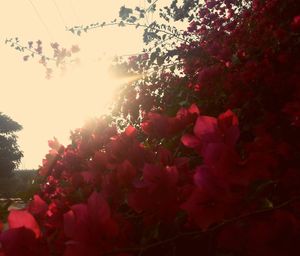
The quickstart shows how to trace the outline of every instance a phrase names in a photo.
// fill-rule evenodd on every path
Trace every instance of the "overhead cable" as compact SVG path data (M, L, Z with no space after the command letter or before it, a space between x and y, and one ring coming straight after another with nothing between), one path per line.
M73 1L71 0L69 2L70 8L75 18L77 23L79 23L79 19L80 21L78 14L75 9L73 3Z
M53 3L57 11L61 21L63 25L66 29L68 28L66 24L68 23L66 23L61 11L60 10L60 9L56 1L54 0L52 0Z
M34 10L38 18L44 27L48 34L51 39L53 40L53 36L49 28L46 23L45 23L38 10L31 0L28 0L30 4Z

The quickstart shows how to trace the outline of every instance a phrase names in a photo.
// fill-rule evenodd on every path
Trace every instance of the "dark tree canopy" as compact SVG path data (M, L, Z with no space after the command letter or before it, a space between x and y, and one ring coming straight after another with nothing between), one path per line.
M12 170L13 170L18 166L23 155L22 150L21 152L17 143L17 135L14 133L21 130L22 126L12 119L6 115L0 112L0 176L5 176L10 174Z

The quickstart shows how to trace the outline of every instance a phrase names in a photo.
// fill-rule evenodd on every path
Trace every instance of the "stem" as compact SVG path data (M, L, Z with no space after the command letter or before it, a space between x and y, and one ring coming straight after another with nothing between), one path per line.
M276 207L264 209L252 212L253 213L244 214L232 219L226 220L206 230L200 230L182 233L178 233L178 234L174 236L161 241L156 242L143 246L139 247L125 248L115 249L111 251L107 252L105 252L101 255L105 256L112 255L120 253L133 252L139 252L140 254L152 248L153 248L166 244L173 242L178 239L182 237L189 236L196 236L207 233L215 231L224 226L234 222L254 216L265 213L274 211L283 208L291 203L300 199L300 195L290 199L276 206Z
M123 22L122 24L130 26L136 26L150 29L167 34L173 37L178 39L179 40L184 42L188 42L188 40L180 37L170 32L156 28L153 28L145 24L133 23ZM101 24L100 24L90 27L86 28L89 30L94 29L101 27L101 28L105 26L109 26L120 25L120 22L111 22L113 23ZM81 28L72 28L67 30L70 31L72 30L70 29L77 30L83 30L83 29L82 25Z
M27 51L37 55L43 56L48 60L56 61L56 60L55 58L51 58L44 55L43 54L29 48L20 44L17 42L10 42L12 43L17 46L18 46L23 49L27 50Z

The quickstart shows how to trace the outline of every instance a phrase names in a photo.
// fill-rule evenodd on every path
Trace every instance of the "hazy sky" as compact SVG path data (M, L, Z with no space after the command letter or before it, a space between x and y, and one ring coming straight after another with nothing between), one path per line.
M24 153L24 157L19 168L24 169L36 168L42 163L42 159L48 151L47 141L55 136L64 144L69 142L68 138L70 130L81 126L86 118L100 115L103 111L113 90L117 85L117 81L110 81L106 71L106 64L96 60L104 54L123 54L140 52L143 46L141 34L142 30L111 27L92 31L80 37L75 36L65 30L65 26L69 27L80 24L87 24L99 21L109 21L118 16L119 7L125 3L127 6L148 5L146 0L130 0L126 1L116 0L110 1L88 0L10 0L1 2L0 17L0 68L1 72L0 81L0 111L8 115L18 122L23 126L23 131L19 133L19 144ZM80 67L69 70L64 77L57 75L52 80L46 80L43 67L34 60L23 62L21 54L3 43L5 39L16 36L25 44L29 41L42 40L44 45L48 47L50 42L57 42L64 46L69 47L77 43L81 50L78 56L82 63Z

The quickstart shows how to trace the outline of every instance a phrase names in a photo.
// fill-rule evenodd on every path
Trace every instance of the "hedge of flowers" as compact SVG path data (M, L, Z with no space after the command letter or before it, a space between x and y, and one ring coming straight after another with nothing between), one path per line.
M179 45L180 58L184 63L184 77L176 77L177 82L188 95L186 107L180 107L177 99L165 93L161 107L143 112L143 120L122 130L106 117L94 119L71 135L72 143L67 146L60 145L57 140L49 141L50 150L43 162L36 181L41 186L25 209L11 211L7 220L10 227L0 233L1 255L116 255L120 256L143 255L277 255L300 255L300 60L300 3L296 0L254 0L245 2L246 8L239 10L238 0L211 0L199 6L198 16L193 19L185 35L195 35L195 41ZM143 90L138 97L132 97L131 107L139 104L143 111ZM168 102L178 107L173 115L169 114ZM175 75L165 73L166 77Z

